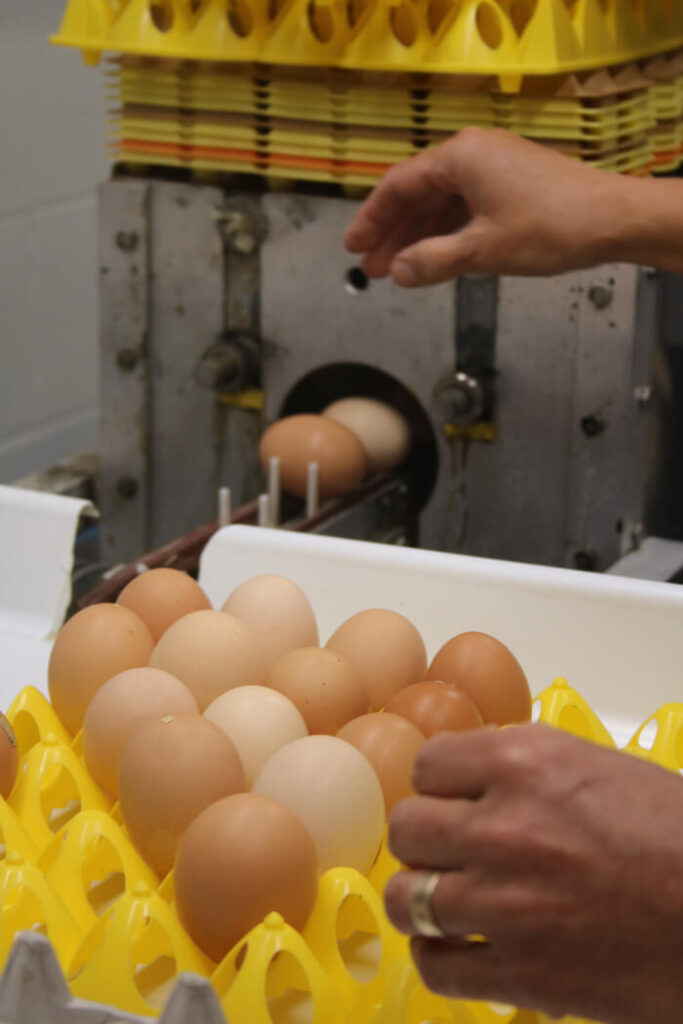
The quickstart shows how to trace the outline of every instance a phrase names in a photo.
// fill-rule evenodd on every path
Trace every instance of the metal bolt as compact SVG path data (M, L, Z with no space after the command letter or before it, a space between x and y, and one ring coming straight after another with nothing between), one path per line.
M575 552L574 559L574 563L576 568L583 571L597 571L599 564L599 553L593 546L587 546Z
M603 285L592 285L588 291L588 299L597 310L603 310L610 306L613 298L613 290Z
M581 429L587 437L592 438L597 436L604 432L607 424L601 414L591 414L583 417L580 422Z
M136 496L138 489L138 481L133 477L126 475L119 478L116 483L116 492L123 500L131 500Z
M642 385L639 385L634 388L634 399L640 407L647 407L651 403L652 397L652 387L646 383Z
M140 358L140 354L138 350L131 348L124 348L117 353L116 360L117 366L123 371L127 372L133 370L137 365Z
M222 210L218 218L218 222L226 243L232 251L242 255L251 255L256 249L257 245L253 221L247 213L239 210Z
M119 231L115 238L115 242L118 248L124 252L131 253L136 251L139 243L139 235L137 232L129 231Z

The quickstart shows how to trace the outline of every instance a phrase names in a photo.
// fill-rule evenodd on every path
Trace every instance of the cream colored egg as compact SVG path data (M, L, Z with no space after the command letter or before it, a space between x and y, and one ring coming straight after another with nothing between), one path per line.
M368 760L351 744L333 736L317 735L297 740L282 748L270 758L255 780L253 791L270 797L290 808L308 828L317 851L320 872L343 865L367 874L375 860L381 840L385 818L385 806L380 783Z
M201 711L224 692L238 686L263 683L265 676L265 662L258 637L241 621L221 611L207 610L191 613L178 620L166 631L157 643L149 659L149 666L163 669L182 681L193 694Z
M260 647L268 669L285 653L298 648L319 645L318 628L313 610L306 596L298 586L286 578L278 575L264 574L248 580L238 586L229 596L223 605L222 610L243 622L252 629L259 639Z
M335 402L323 410L323 415L340 423L352 430L360 440L367 454L370 469L375 472L388 472L403 462L410 450L410 430L407 422L401 414L387 403L364 397L349 397Z
M247 788L251 787L255 778L263 766L277 750L291 742L307 735L306 725L301 714L292 702L280 693L267 687L253 685L234 688L221 695L205 710L204 717L211 721L225 732L235 745L244 769Z

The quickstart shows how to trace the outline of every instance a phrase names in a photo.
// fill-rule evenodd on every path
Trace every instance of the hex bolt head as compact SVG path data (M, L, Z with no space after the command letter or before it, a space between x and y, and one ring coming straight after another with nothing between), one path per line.
M581 418L580 423L581 429L586 437L593 438L598 436L603 433L607 425L605 420L601 414L590 414Z
M115 244L120 250L127 253L131 253L135 252L139 244L139 233L132 231L124 231L122 230L117 233L115 237Z
M117 480L116 485L116 491L119 497L125 500L132 500L136 495L138 491L138 481L133 477L129 475L124 475Z
M139 351L133 348L123 348L117 353L116 360L117 366L123 371L129 372L133 370L138 364L140 357Z
M588 291L588 298L592 305L598 310L603 310L609 307L612 302L613 296L613 292L611 288L603 285L592 285Z
M644 385L639 385L634 388L634 399L638 406L644 408L650 405L652 398L652 387L648 384L642 384Z

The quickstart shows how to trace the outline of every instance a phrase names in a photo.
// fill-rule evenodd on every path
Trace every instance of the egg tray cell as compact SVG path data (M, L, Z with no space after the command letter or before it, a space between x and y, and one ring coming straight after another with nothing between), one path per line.
M68 0L60 29L53 41L82 50L87 60L95 63L104 51L236 63L259 61L270 64L400 71L433 71L494 76L507 91L517 91L526 76L565 73L623 63L664 52L683 43L683 8L670 0L606 0L575 0L417 0L355 0L350 4L331 0L191 0Z
M48 701L31 686L18 695L7 712L19 745L20 771L8 801L0 801L0 970L0 1018L7 1024L41 1021L105 1023L161 1015L164 1024L191 1019L198 1024L218 1024L226 1018L234 1024L270 1024L297 1019L306 1003L312 1024L410 1024L426 1020L439 1024L546 1024L544 1015L437 997L423 987L410 960L407 940L390 927L380 897L387 880L399 867L384 842L368 878L349 868L331 869L321 877L316 905L301 935L272 912L215 965L199 951L180 924L174 906L172 873L160 881L125 836L119 810L90 778L81 755L81 736L71 738ZM612 748L614 739L583 699L562 679L558 679L534 701L534 718ZM676 772L683 770L683 704L667 704L646 720L624 749Z

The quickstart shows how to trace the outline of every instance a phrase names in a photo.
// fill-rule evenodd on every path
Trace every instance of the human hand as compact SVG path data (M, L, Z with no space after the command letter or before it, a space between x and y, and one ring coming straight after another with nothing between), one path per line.
M416 760L414 783L419 795L396 806L390 821L390 846L395 855L410 868L444 872L431 901L436 922L448 939L412 939L412 952L426 985L449 997L494 1000L559 1016L571 1013L614 1024L672 1024L683 1013L683 780L651 764L589 743L543 725L533 725L500 730L488 729L436 736L424 745ZM409 870L393 876L386 889L386 905L390 919L402 932L414 933L408 904L416 875ZM486 942L468 941L467 936L485 936Z
M363 268L370 277L383 277L389 272L397 283L406 287L439 283L465 273L491 273L517 275L548 275L595 264L610 258L621 221L621 210L629 185L627 179L591 167L505 131L467 128L451 139L390 169L360 208L346 233L345 244L352 253L364 254Z

